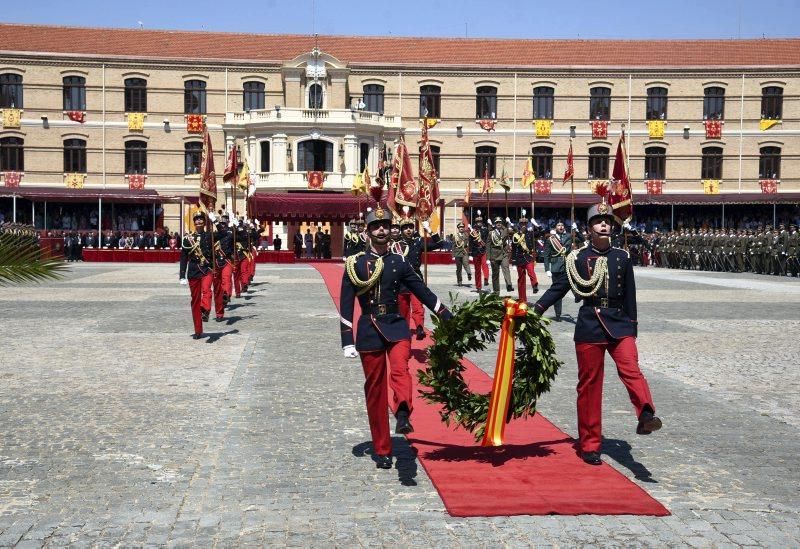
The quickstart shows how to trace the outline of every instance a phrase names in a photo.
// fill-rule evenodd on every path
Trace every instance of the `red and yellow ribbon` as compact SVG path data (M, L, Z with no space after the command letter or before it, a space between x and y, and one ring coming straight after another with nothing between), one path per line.
M504 430L512 395L515 363L515 322L517 318L524 317L527 313L528 308L526 303L519 303L509 298L504 301L505 313L501 328L500 339L492 390L482 446L501 446L503 442Z

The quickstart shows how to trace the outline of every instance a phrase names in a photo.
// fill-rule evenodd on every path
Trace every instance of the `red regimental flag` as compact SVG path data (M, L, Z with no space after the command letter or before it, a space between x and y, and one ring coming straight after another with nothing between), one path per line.
M324 172L320 171L308 171L307 174L307 188L310 190L323 190L324 184Z
M572 144L570 141L570 145L567 157L567 164L564 176L562 185L571 179L574 175L574 168L573 151Z
M662 195L663 180L647 180L646 185L647 193L651 195Z
M400 214L400 207L407 206L411 208L416 207L419 193L417 183L413 176L411 161L404 140L401 139L397 146L393 161L387 204L390 210L399 216Z
M200 173L201 178L200 183L200 203L210 212L214 211L217 198L216 176L215 172L212 146L209 134L206 127L203 132L203 143Z
M633 216L632 192L628 175L627 164L627 156L625 144L625 135L623 131L620 137L616 154L610 187L607 196L608 202L612 207L616 215L623 220L628 220Z
M591 121L592 137L594 139L603 139L607 138L608 126L608 121L599 120Z
M186 114L187 133L202 133L205 129L205 125L204 116L200 114Z
M235 182L238 176L238 150L234 143L231 149L223 173L223 182Z
M548 179L537 179L534 183L534 192L538 194L550 194L552 189L552 181Z
M134 190L145 189L146 175L142 174L132 174L128 175L129 189Z
M422 221L429 219L439 198L439 192L437 180L437 174L434 165L433 155L429 144L427 123L422 125L422 142L420 147L418 172L419 176L419 191L416 209L418 219Z
M704 123L706 135L706 139L717 139L721 138L722 124L723 124L721 120L705 120Z
M487 194L491 191L492 185L491 187L491 182L489 176L488 163L486 163L484 168L484 172L483 177L481 188L481 194Z

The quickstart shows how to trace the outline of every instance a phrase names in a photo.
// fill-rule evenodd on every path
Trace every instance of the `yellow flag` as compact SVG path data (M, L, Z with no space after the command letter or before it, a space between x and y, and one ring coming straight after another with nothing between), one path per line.
M245 155L242 168L238 179L237 186L239 190L246 192L248 191L249 185L250 175L249 164L247 156Z
M704 192L706 194L719 194L720 187L721 181L719 180L703 180Z
M354 177L351 189L352 194L355 196L366 193L366 186L365 186L363 173L357 173Z
M146 114L144 113L134 112L136 113L127 113L128 127L129 131L143 131L143 127L144 121Z
M774 119L761 119L759 124L760 128L761 131L765 131L780 122L780 120Z
M22 110L13 108L6 108L2 110L3 116L3 124L4 128L20 128L21 122L21 118Z
M86 174L82 173L66 173L65 176L65 181L67 188L71 188L78 189L83 188L85 182Z
M536 177L535 174L532 162L532 158L528 157L524 168L522 174L521 184L523 188L527 188L534 183Z
M441 222L438 209L434 209L431 214L428 220L430 225L430 229L432 234L439 233L441 226Z
M426 124L427 122L427 128L432 128L437 125L440 121L439 119L435 118L424 118L419 120L421 124Z
M551 134L553 122L552 120L535 120L534 123L535 124L536 136L538 138L550 138Z
M649 138L654 139L660 139L664 138L666 121L661 120L647 120Z

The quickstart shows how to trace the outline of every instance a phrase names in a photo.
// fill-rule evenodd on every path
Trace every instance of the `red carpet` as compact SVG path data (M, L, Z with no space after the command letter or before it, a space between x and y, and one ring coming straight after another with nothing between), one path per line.
M418 458L437 489L449 513L459 517L478 516L542 515L552 514L571 515L583 514L616 515L621 514L667 516L669 511L637 485L609 465L593 466L584 464L576 453L574 440L539 414L526 420L515 420L506 429L507 445L497 448L479 447L471 434L460 428L448 427L440 420L436 407L416 396L414 404L413 423L416 431L407 438L418 452ZM314 266L321 274L337 307L343 270L340 265L319 264ZM473 392L490 392L492 379L466 359L464 376ZM416 386L416 370L424 367L424 349L431 341L413 342L410 370Z

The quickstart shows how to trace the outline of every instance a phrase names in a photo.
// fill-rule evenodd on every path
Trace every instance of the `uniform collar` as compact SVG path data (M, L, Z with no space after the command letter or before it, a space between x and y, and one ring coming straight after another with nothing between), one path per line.
M607 255L610 251L614 247L610 246L604 250L599 250L592 245L590 243L590 248L593 253L595 253L599 255Z

